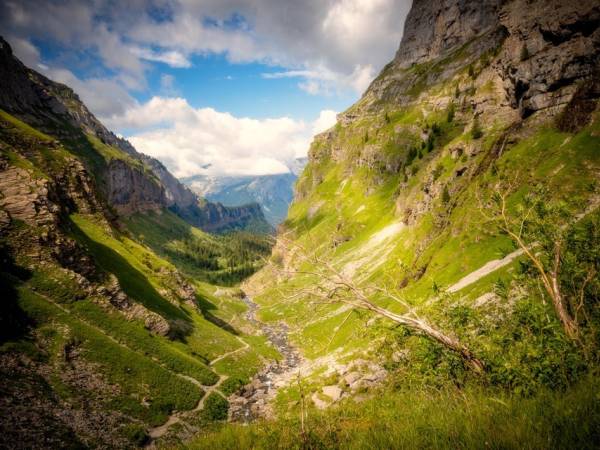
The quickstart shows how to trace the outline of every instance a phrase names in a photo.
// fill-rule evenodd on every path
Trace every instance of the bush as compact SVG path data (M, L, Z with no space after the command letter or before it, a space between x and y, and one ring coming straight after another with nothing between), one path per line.
M149 437L146 431L142 426L134 424L129 425L125 426L123 432L123 436L127 438L131 443L139 447L143 446L149 441Z
M479 139L483 136L483 132L480 125L479 121L477 117L475 117L471 131L471 135L474 140Z
M201 413L202 417L206 420L213 421L217 421L226 420L228 416L229 404L227 400L217 393L213 392L206 399L204 403L204 408Z
M238 377L232 377L225 380L220 386L220 390L226 395L230 395L238 391L245 384L244 380Z
M445 205L446 204L450 201L450 195L447 186L444 186L444 188L442 194L442 201Z

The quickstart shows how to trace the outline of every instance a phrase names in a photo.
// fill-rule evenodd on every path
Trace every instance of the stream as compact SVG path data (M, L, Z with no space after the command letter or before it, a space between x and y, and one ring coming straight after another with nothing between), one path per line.
M259 417L268 417L271 413L269 403L275 396L279 388L289 383L296 376L297 370L302 361L302 357L296 349L288 343L288 326L282 322L275 325L263 323L256 318L258 307L249 297L244 296L242 300L248 307L246 314L246 319L262 330L268 340L279 352L283 356L280 361L271 362L254 376L251 381L235 394L229 396L230 408L230 420L238 422L247 423Z

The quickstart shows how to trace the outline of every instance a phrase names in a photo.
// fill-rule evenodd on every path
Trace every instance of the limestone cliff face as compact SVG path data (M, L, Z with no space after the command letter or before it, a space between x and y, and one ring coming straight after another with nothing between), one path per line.
M501 82L505 95L504 104L496 105L501 110L505 105L525 117L535 112L562 106L568 103L583 80L590 79L598 72L600 43L600 6L597 1L566 2L559 0L515 0L510 2L502 0L446 0L442 1L416 0L406 20L403 38L395 58L372 83L360 102L340 117L343 124L349 122L366 110L374 111L381 100L405 104L422 101L418 94L425 87L453 77L457 72L465 69L465 64L474 63L487 53L491 65L485 68L486 81Z
M325 169L329 161L339 164L345 176L350 176L361 167L369 171L368 195L389 177L404 173L396 194L405 192L409 179L419 168L413 162L433 150L434 142L440 143L439 125L445 122L448 109L452 107L455 127L460 124L464 140L448 151L454 161L473 160L484 151L482 145L467 135L476 122L493 131L505 130L506 134L491 151L490 159L502 151L502 142L509 142L510 131L522 127L530 116L537 123L553 123L561 117L567 118L559 128L580 128L588 123L600 95L600 5L597 0L570 2L558 0L415 0L405 23L404 35L394 59L383 69L358 102L339 115L336 127L316 136L309 152L309 167L296 185L295 202L301 202L317 190L329 174ZM397 208L408 223L428 211L445 187L433 177L426 181L417 201L398 200ZM466 164L456 169L456 180L471 172L473 178L484 169L487 161L480 169ZM309 216L315 216L313 205L309 210Z
M165 188L156 180L152 178L142 170L133 167L125 161L120 159L113 159L108 164L106 176L106 193L108 201L120 214L128 214L150 210L156 210L162 207L167 202Z
M485 33L498 26L498 19L499 9L506 0L416 0L406 20L402 41L393 62L398 68L405 68L411 65L426 62L443 55L450 50L466 43L470 40Z
M563 105L569 102L580 85L599 75L600 63L600 4L593 0L585 0L574 2L556 1L534 1L516 0L506 5L500 12L499 22L508 30L508 36L502 48L502 53L496 68L504 81L505 90L512 106L519 109L523 117L538 111Z
M165 189L166 205L171 207L176 205L181 208L186 208L197 203L199 198L187 187L177 180L160 161L147 155L141 154L142 159L152 170L160 180Z

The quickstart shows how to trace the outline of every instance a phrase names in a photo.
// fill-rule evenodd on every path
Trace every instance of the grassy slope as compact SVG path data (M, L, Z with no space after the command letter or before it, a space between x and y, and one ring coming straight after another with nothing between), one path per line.
M140 320L131 320L93 295L89 296L77 285L70 274L53 263L39 265L23 253L16 252L19 265L32 267L32 272L20 279L3 273L1 282L16 286L17 290L9 290L34 326L29 334L3 343L0 351L32 353L30 341L34 343L34 356L52 367L48 379L51 391L60 401L78 403L82 389L63 377L69 372L68 349L76 348L77 358L104 382L113 387L110 394L100 394L93 389L87 395L93 398L99 397L104 409L125 414L121 428L115 432L137 441L140 432L131 434L131 430L162 424L173 410L192 410L203 395L203 390L184 377L190 377L207 386L215 384L221 375L230 377L235 385L245 381L262 365L263 358L278 358L277 354L243 317L246 307L235 295L235 290L220 289L203 282L190 281L195 289L198 308L185 303L179 297L175 265L159 256L154 250L137 241L136 236L116 230L99 214L72 214L69 218L69 233L87 249L101 272L114 274L129 298L161 316L183 332L181 338L173 340L149 332ZM72 156L94 159L105 161L112 158L129 159L122 151L91 140L71 153L71 142L57 145L54 139L32 128L2 111L2 141L6 146L9 162L29 171L34 178L51 178ZM17 224L10 235L1 237L4 245L18 245L20 239L41 234L43 230L24 224ZM245 343L249 348L221 359L215 368L208 366L212 360L242 347ZM161 224L163 230L173 225L182 226L182 221L170 213L164 214L171 221ZM207 240L212 238L198 230L191 229L191 233Z
M149 212L135 214L125 219L128 228L138 240L152 248L155 252L179 267L183 272L194 278L217 284L233 285L262 267L262 259L270 253L270 244L268 236L256 235L246 232L234 232L218 236L209 234L188 224L167 209L159 212Z
M516 144L509 147L495 163L493 174L490 169L472 181L466 182L453 176L456 170L467 165L477 166L500 132L492 125L483 138L474 143L467 130L468 118L456 119L446 132L450 137L442 136L433 151L414 161L411 166L419 170L408 179L404 190L397 192L404 175L384 174L362 167L354 169L352 153L360 149L365 128L369 129L369 143L382 144L391 141L394 128L407 122L423 128L423 122L413 110L391 111L389 125L379 117L362 120L339 131L331 147L342 146L351 155L337 164L328 157L310 164L298 184L311 187L314 179L323 180L300 201L294 203L290 209L287 225L301 245L325 255L339 268L343 268L353 261L362 260L355 276L379 284L401 279L422 266L425 270L418 279L412 279L401 291L404 298L418 306L436 295L432 286L447 287L491 260L500 258L514 250L514 245L504 236L486 230L477 206L477 192L486 196L492 183L517 175L516 183L523 187L512 196L512 202L521 197L527 187L541 182L554 193L567 198L579 198L584 205L594 183L600 162L598 130L600 121L597 115L593 124L575 135L559 132L550 125L531 125L531 131ZM336 306L322 306L316 311L302 297L290 302L278 292L288 293L315 282L312 276L296 276L273 289L265 288L257 299L265 308L261 312L263 320L285 319L298 331L296 342L309 356L319 356L337 348L361 348L361 338L351 330L356 329L356 321L348 320L330 346L323 345L331 336L331 324L343 321L345 313L315 324L314 317L335 310ZM386 226L402 220L403 208L412 206L423 197L422 189L437 168L442 168L436 180L438 184L450 186L453 207L443 204L440 198L434 198L432 207L412 224L376 248L369 248L368 241ZM463 296L472 301L480 294L492 290L494 283L504 271L479 282L478 289L466 288L457 297ZM450 158L450 150L464 143L480 146L485 149L472 157ZM443 122L443 115L429 110L428 123ZM401 305L385 304L393 310L401 310ZM341 238L341 243L332 248L332 239ZM318 153L320 142L315 142L312 152ZM456 129L465 130L457 135Z

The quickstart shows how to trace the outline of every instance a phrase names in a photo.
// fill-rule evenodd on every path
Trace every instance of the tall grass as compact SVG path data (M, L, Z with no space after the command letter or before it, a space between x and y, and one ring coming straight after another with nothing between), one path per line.
M325 412L311 411L307 424L309 432L305 440L301 439L299 418L289 417L270 422L260 422L248 426L224 425L205 432L185 447L193 449L238 449L242 448L263 449L283 448L296 449L411 449L419 448L468 449L490 448L495 449L576 449L597 448L600 443L600 379L591 377L565 392L544 391L531 398L513 396L477 387L460 390L453 388L438 390L405 390L398 392L380 392L372 398L361 403L347 402L338 407Z

